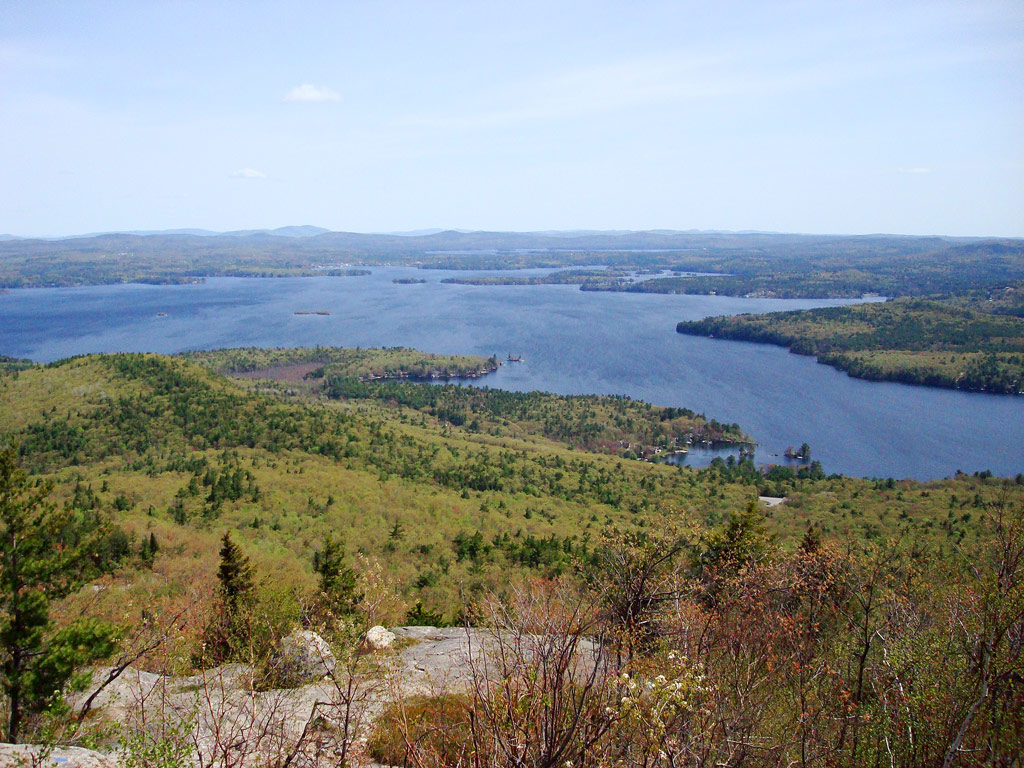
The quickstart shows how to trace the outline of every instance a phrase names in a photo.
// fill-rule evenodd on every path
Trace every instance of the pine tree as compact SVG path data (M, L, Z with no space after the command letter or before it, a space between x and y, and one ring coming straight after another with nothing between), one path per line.
M93 540L69 507L59 511L48 500L50 489L48 485L33 485L19 466L13 448L0 450L0 688L5 700L0 706L8 714L4 741L17 742L27 716L38 713L62 701L61 695L76 669L112 653L116 639L115 627L93 620L79 620L53 632L49 612L50 603L74 591L84 582L90 560L84 555Z
M693 554L693 563L696 574L704 584L703 600L709 604L714 604L719 589L730 579L756 563L766 560L771 553L774 537L768 532L763 511L756 500L751 499L743 512L731 512L727 522L708 536L702 546L697 547Z
M220 594L224 601L234 609L251 596L254 588L252 567L249 560L232 540L229 532L225 532L220 551L220 563L218 571L218 579L220 587Z
M156 539L155 534L151 532L148 538L144 539L139 554L142 561L147 567L152 567L153 561L159 549Z
M253 570L249 560L232 540L229 532L225 532L220 551L220 563L218 571L219 599L217 609L204 635L205 654L196 661L218 664L239 658L251 637L251 621L255 598L255 588Z
M344 564L344 553L341 543L328 536L324 543L322 551L314 553L314 569L319 577L319 598L317 602L318 611L324 620L328 621L350 615L355 611L356 606L361 598L357 591L355 572Z
M767 532L764 513L756 500L750 500L743 512L731 512L729 519L723 527L715 531L708 537L706 545L700 553L698 564L702 569L721 570L735 572L748 565L764 558L768 552L773 537Z

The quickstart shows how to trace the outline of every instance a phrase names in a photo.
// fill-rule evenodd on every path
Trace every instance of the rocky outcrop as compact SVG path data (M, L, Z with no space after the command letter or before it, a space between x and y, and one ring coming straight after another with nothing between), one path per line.
M460 692L468 689L472 678L472 668L482 660L483 647L490 642L490 638L482 633L457 627L440 628L417 626L393 628L394 633L408 643L399 656L397 681L403 695L435 695L441 693Z
M375 627L367 633L367 646L388 650L363 657L351 688L347 687L347 670L335 669L336 663L325 640L314 633L296 630L281 645L282 664L313 678L310 682L266 690L266 681L249 665L231 664L186 676L163 676L131 668L101 691L92 704L97 718L119 723L130 730L139 728L142 720L157 722L164 718L181 731L191 750L196 765L229 747L242 768L269 764L280 756L280 749L301 747L292 765L311 765L326 759L346 720L352 729L354 751L346 758L351 765L363 768L372 765L361 751L371 722L392 697L464 692L471 689L474 670L496 673L498 668L487 669L487 655L495 649L496 637L492 631L461 628L407 627ZM129 764L115 756L80 749L60 748L51 755L68 768L115 768ZM31 757L43 748L20 745L0 745L0 766L33 765ZM69 699L73 708L80 708L94 687ZM107 669L94 669L95 686L106 677ZM324 676L332 669L339 680ZM58 765L50 759L37 765Z

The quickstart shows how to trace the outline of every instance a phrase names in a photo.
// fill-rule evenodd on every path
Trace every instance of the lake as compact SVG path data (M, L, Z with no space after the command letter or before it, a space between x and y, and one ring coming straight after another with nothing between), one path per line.
M127 285L17 290L0 296L0 354L50 361L75 354L122 351L172 352L235 346L410 346L429 352L522 355L523 362L506 364L479 384L518 390L540 389L560 393L623 394L657 404L688 407L725 423L737 422L758 441L757 463L781 462L786 447L807 442L827 471L859 476L929 479L987 469L1004 476L1024 472L1024 397L977 394L858 380L779 347L677 335L676 322L716 315L829 306L849 302L583 292L572 286L464 286L439 283L445 277L502 273L423 270L375 267L370 276L267 279L219 278L184 286ZM685 461L697 465L708 462L712 454L693 452ZM394 284L393 278L426 278L426 284ZM331 315L295 315L296 311L327 310ZM545 270L527 270L516 275L543 274Z

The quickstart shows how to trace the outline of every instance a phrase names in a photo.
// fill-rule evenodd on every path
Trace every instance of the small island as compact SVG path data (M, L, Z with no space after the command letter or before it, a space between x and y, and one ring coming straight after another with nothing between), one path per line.
M428 282L426 279L420 278L393 278L392 283L401 285L424 284Z
M296 315L308 315L329 316L330 312L326 310L297 310L293 313Z
M597 282L604 283L621 279L625 273L621 270L611 267L607 269L566 269L539 276L530 276L508 275L446 278L440 281L445 284L481 286L528 286L551 285L578 285L582 287Z
M372 274L370 270L355 268L330 268L319 273L324 276L336 276L340 277L363 276L368 276Z

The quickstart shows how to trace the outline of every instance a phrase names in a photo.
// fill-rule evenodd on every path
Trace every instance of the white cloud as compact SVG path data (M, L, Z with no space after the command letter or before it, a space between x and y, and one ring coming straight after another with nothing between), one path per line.
M266 175L260 171L250 168L243 168L230 173L231 178L246 179L265 179Z
M341 97L338 92L328 87L315 85L306 83L297 86L291 89L282 99L285 102L326 102L339 101Z

